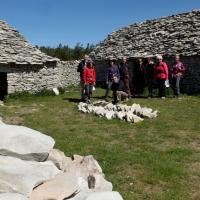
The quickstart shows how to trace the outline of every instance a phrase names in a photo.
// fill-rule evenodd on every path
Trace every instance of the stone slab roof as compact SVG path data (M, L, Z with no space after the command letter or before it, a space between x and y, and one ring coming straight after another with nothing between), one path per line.
M48 56L32 45L26 41L26 39L15 29L11 27L6 23L2 21L0 21L0 63L3 64L15 63L16 64L33 64L40 65L46 62L54 62L59 60L59 59Z
M93 59L98 60L105 59L111 57L115 57L120 58L124 56L131 57L141 57L154 56L157 54L170 55L179 54L187 56L196 55L200 55L200 10L194 10L194 11L166 17L150 20L140 23L136 23L129 26L123 28L110 34L105 40L98 45L90 55Z

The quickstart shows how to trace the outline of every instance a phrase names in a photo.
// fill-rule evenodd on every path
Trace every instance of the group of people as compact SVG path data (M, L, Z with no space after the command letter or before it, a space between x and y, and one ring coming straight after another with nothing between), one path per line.
M158 88L160 98L165 99L166 95L166 87L169 87L169 74L171 74L170 78L173 91L174 91L174 97L179 98L180 94L180 81L184 74L185 70L184 64L180 61L180 57L176 54L174 63L172 66L168 67L167 63L163 61L162 55L157 55L155 64L150 56L145 59L139 58L134 66L133 71L131 75L128 66L127 58L125 56L118 64L116 59L110 57L108 68L106 74L106 85L105 100L108 100L108 96L111 90L113 91L113 102L116 103L122 100L126 100L139 95L143 94L144 89L146 86L148 87L149 97L153 97L153 89ZM81 99L86 102L90 103L92 92L96 83L96 74L94 64L90 58L86 55L84 59L79 64L77 70L80 74L81 86Z

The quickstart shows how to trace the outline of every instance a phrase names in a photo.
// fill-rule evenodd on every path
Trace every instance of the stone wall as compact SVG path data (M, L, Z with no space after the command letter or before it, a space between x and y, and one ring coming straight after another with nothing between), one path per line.
M7 74L8 89L8 93L27 91L30 92L37 92L43 90L43 89L47 89L51 90L53 88L61 86L73 85L77 85L79 82L79 74L76 72L78 61L74 61L64 62L59 61L56 65L56 63L49 63L42 66L40 65L15 65L17 66L0 65L0 72L6 72Z
M186 71L184 77L181 81L181 88L182 92L190 94L195 93L200 93L200 56L185 56L181 57L182 62L184 63L186 67ZM97 73L97 83L103 85L101 84L105 84L107 67L108 67L108 61L106 60L100 60L102 61L96 60L95 63L95 65ZM129 66L130 81L130 85L131 89L133 88L132 81L133 73L136 59L129 59L129 63L128 68ZM172 66L173 62L174 59L171 57L166 57L164 60L166 61L169 67Z
M93 52L89 53L93 60L100 60L111 57L121 58L125 56L129 58L142 57L159 54L166 55L173 55L178 54L186 56L200 55L200 10L196 10L191 12L174 15L168 17L164 17L139 23L136 23L118 30L109 34L107 38L96 46Z

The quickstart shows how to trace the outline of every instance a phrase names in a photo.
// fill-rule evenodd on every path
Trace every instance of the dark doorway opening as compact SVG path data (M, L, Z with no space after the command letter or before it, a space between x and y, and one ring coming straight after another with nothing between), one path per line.
M0 100L3 100L8 93L8 88L7 77L7 73L3 72L0 72Z

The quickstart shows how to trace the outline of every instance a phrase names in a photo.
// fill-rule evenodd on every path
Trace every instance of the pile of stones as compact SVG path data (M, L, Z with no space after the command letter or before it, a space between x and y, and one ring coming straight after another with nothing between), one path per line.
M93 156L85 156L73 155L72 157L68 157L61 151L53 148L55 141L50 137L32 129L23 126L7 125L0 120L0 196L0 200L63 200L67 199L72 200L123 200L120 194L117 192L112 191L113 189L112 183L105 180L104 175L101 168Z
M114 119L118 119L126 121L130 123L134 123L143 121L145 119L143 118L148 118L152 119L156 117L157 117L157 111L153 111L151 108L143 107L142 107L138 104L133 104L130 106L122 104L113 105L112 103L108 103L105 101L97 101L92 104L88 104L86 103L80 102L78 106L78 110L84 113L93 113L100 117L104 117L108 119L109 120Z

